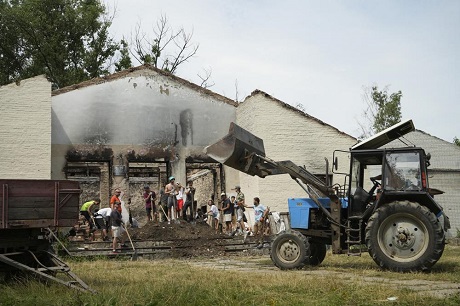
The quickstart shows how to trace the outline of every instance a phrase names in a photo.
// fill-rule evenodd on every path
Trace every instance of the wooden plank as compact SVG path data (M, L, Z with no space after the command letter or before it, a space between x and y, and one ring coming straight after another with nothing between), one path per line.
M78 182L60 180L62 181L46 180L0 180L0 185L8 184L8 193L9 197L41 197L39 196L48 197L54 197L54 186L55 182L59 182L60 186L60 189L67 189L66 193L72 190L77 193L80 188ZM3 194L3 190L0 190L0 196L4 195Z
M80 187L78 182L68 181L38 180L0 180L0 186L8 186L8 188L0 188L1 212L0 220L2 220L0 227L5 228L10 227L14 228L23 227L45 227L58 225L61 226L72 226L78 221ZM59 184L59 189L57 195L55 186ZM55 203L57 199L60 203Z
M28 219L23 219L11 220L7 223L8 227L12 229L19 228L40 228L55 227L54 218L50 219L34 219L36 220ZM74 217L70 219L59 219L58 224L58 226L63 227L70 227L74 226L76 222Z

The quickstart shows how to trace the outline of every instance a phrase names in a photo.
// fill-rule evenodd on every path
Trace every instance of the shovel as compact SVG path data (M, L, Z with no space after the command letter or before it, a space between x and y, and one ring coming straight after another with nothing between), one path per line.
M131 212L130 207L131 203L131 199L129 196L128 201L128 217L129 215L128 219L131 226L133 225L132 213Z
M151 214L152 222L155 222L156 220L156 218L154 210L154 198L152 196L152 192L150 195L151 210Z
M164 210L163 206L161 205L159 205L165 216L169 223L170 221L170 220L168 216Z
M132 247L134 253L133 254L131 259L132 261L136 261L138 257L137 250L135 248L129 233L126 227L123 222L123 226L126 232Z
M90 216L91 220L93 224L93 229L91 231L91 236L93 242L94 240L94 232L98 229L94 218L91 214Z

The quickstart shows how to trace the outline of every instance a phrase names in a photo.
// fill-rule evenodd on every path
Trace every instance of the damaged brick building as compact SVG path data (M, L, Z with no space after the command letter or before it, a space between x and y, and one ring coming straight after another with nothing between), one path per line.
M52 169L51 178L57 179L79 180L84 190L81 201L100 196L106 206L112 190L118 187L125 191L126 197L132 197L133 206L137 214L141 214L143 204L140 198L144 185L149 185L157 192L162 188L170 175L174 175L180 183L185 184L187 177L201 170L212 171L210 190L200 190L208 196L221 192L225 180L222 166L209 159L203 152L204 147L217 140L225 134L230 123L236 119L235 109L237 105L234 101L179 78L149 66L140 66L102 78L92 80L57 90L52 92L52 142L51 151Z
M214 162L203 153L203 148L226 135L231 122L235 122L263 139L267 156L276 160L290 159L322 178L326 173L324 157L331 158L333 150L347 150L356 142L355 138L259 90L255 91L241 103L237 104L232 100L172 75L148 66L140 66L102 78L95 79L51 92L51 85L43 75L0 87L1 111L6 115L0 123L0 141L4 148L0 153L0 178L43 178L75 180L80 182L83 190L81 201L97 197L101 197L103 206L107 206L113 188L120 187L132 201L132 208L135 217L144 216L144 211L141 196L144 185L149 185L157 192L163 187L169 175L173 175L183 184L190 178L194 180L198 193L196 197L199 207L213 195L216 199L222 190L233 195L232 187L240 184L250 204L252 197L259 196L264 204L271 207L272 211L287 211L287 197L305 197L303 190L286 175L264 178L252 177ZM455 203L451 185L440 203L449 211ZM343 184L343 178L329 173L329 181ZM454 162L458 160L459 151L453 147L451 157ZM445 172L442 168L435 181L441 182ZM458 218L453 218L453 228L460 227ZM457 172L458 164L448 166ZM346 162L339 167L346 167Z

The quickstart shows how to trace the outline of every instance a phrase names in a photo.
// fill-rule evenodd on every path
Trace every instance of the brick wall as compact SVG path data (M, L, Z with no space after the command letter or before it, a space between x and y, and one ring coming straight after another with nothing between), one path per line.
M237 123L264 140L266 156L275 160L291 160L299 166L305 165L307 170L315 174L325 174L325 156L332 162L332 154L335 149L347 150L357 141L352 137L339 131L333 127L323 123L316 119L308 116L261 92L251 94L237 109ZM247 202L252 204L252 197L260 196L262 203L270 207L272 211L287 211L287 198L292 197L306 197L305 192L287 175L270 176L263 179L246 175L241 172L240 179L242 189L246 196ZM348 172L349 161L345 160L339 164L341 172ZM334 181L343 183L343 176L334 175Z
M444 171L428 170L429 182L429 186L433 188L438 188L446 193L440 195L436 195L435 198L436 202L440 204L443 208L447 216L449 217L451 225L451 229L448 234L451 236L456 236L458 230L460 230L460 207L458 204L458 200L460 197L460 172L454 171Z
M14 83L0 87L0 112L2 115L0 122L0 178L17 179L50 179L51 169L51 86L44 76L33 77L22 81L18 84Z

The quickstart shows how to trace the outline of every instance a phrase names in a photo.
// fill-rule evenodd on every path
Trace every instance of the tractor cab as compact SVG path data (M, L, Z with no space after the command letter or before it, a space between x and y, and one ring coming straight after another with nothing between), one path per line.
M361 150L351 151L351 157L350 174L348 190L349 204L348 216L361 216L365 219L379 206L390 201L398 200L400 196L417 198L422 193L426 194L428 182L426 174L427 158L423 149L410 147L408 148L368 150Z

